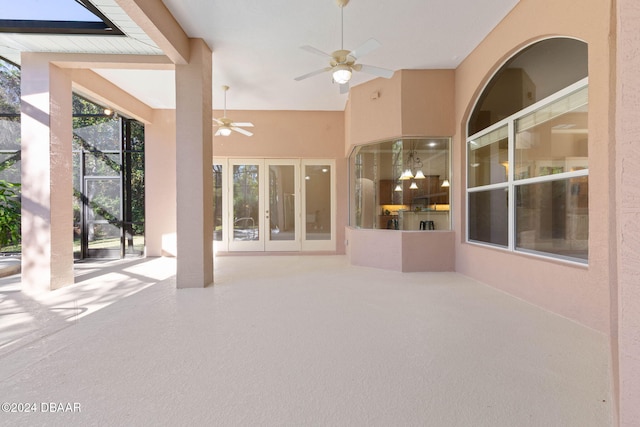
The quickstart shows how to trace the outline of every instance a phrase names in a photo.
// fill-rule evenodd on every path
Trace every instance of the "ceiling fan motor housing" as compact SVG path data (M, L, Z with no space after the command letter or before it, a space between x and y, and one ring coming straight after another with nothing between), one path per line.
M345 50L337 50L332 53L332 58L330 62L330 66L334 67L341 64L351 66L354 64L356 59L350 55L351 51Z

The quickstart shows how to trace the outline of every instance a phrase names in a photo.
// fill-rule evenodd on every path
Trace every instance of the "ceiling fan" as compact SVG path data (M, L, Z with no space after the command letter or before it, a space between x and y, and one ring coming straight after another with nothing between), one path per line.
M381 45L378 41L372 38L368 40L352 51L345 50L343 44L344 23L343 14L343 8L348 4L349 0L335 0L341 10L341 49L337 50L330 54L324 52L311 46L302 46L301 48L311 53L330 58L329 62L329 66L303 75L295 78L296 82L328 71L332 72L333 82L340 84L340 94L348 93L349 89L349 84L353 71L360 71L377 76L387 78L392 78L394 71L378 67L355 63L358 59L376 49Z
M224 85L222 88L224 92L224 113L222 118L213 118L213 120L218 127L218 129L214 135L215 136L229 136L233 130L247 136L252 136L253 133L241 128L244 127L253 127L254 125L248 122L234 122L226 117L226 93L229 89L229 86Z

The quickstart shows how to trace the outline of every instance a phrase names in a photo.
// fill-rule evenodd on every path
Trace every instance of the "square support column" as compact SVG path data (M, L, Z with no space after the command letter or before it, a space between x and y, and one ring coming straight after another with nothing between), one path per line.
M28 293L37 293L56 289L74 283L73 266L72 156L72 88L70 76L63 70L49 63L46 54L23 53L21 61L21 137L22 225L22 290Z
M176 228L177 250L177 288L204 287L213 282L213 193L212 150L212 52L202 39L190 39L190 60L187 65L176 65L176 174L177 224Z

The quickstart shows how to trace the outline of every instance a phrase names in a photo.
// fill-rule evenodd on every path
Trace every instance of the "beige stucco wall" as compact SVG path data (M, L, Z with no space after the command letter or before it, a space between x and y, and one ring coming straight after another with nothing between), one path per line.
M345 112L347 127L345 152L348 156L352 149L358 145L404 136L451 136L454 132L454 70L397 70L391 79L377 78L351 88L349 95L349 101Z
M619 384L620 426L640 426L640 343L640 166L640 122L638 118L640 110L640 36L640 3L636 0L618 0L617 64L616 135L617 197L618 289L618 308L617 312L618 336Z
M458 127L453 145L455 189L452 193L454 209L454 228L459 231L456 252L456 270L494 286L525 300L610 335L610 285L614 266L610 251L613 244L612 213L615 209L614 201L611 197L613 187L612 152L610 109L611 99L610 49L609 44L611 3L607 0L586 0L577 9L573 0L522 0L512 11L462 63L456 71L456 122ZM589 47L589 184L590 214L589 266L578 266L556 261L545 260L465 243L465 188L465 150L466 124L476 98L496 70L511 56L524 47L538 40L554 36L573 37L587 42Z
M401 94L402 116L402 136L437 136L448 137L453 135L455 129L454 100L455 74L454 70L402 70L400 73L402 81Z

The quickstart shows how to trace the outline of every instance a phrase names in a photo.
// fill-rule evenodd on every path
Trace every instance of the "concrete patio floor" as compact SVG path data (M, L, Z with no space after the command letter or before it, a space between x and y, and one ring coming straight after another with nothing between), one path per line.
M329 425L354 426L611 426L609 342L606 336L455 273L404 273L350 266L345 256L224 256L215 259L215 285L204 289L175 289L175 259L159 258L76 264L76 285L35 297L21 294L19 274L0 279L0 394L3 402L32 405L33 411L0 413L0 425L145 425L288 426Z

